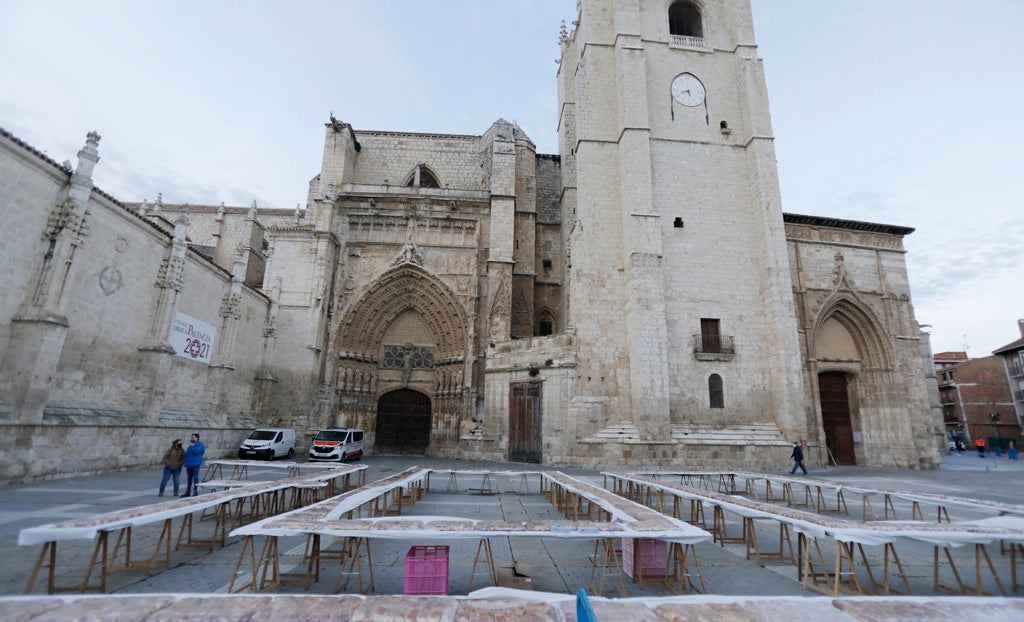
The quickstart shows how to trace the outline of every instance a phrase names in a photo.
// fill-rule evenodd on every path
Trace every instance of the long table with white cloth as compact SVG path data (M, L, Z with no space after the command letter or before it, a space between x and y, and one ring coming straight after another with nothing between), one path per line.
M933 587L963 594L982 594L982 573L987 567L1003 595L1006 591L986 546L995 543L1008 543L1011 592L1023 587L1018 579L1018 557L1024 561L1024 518L1012 515L994 516L971 521L934 523L919 521L849 521L753 500L734 494L729 494L668 482L644 475L605 472L605 480L617 494L651 505L660 511L680 517L687 506L679 501L689 502L688 520L695 524L706 524L704 506L712 506L714 515L712 533L717 543L742 542L747 546L747 557L773 557L798 563L805 587L837 595L842 591L866 593L857 575L855 552L859 554L873 591L888 594L893 593L889 575L893 565L909 594L910 588L894 544L900 540L921 542L933 545ZM975 585L972 591L964 582L949 550L972 544L975 550ZM779 551L766 554L759 549L754 521L769 521L779 525ZM863 549L866 544L884 546L884 576L881 582L876 581ZM939 582L940 550L958 582L954 589ZM725 517L726 511L740 517L743 533L738 537L729 537ZM833 564L826 564L818 540L835 540L836 553ZM824 572L816 571L812 559L813 545ZM790 531L798 534L798 553L793 553ZM666 495L671 499L671 510L666 503Z
M605 577L611 575L622 581L616 544L619 538L655 538L669 543L672 573L665 577L666 584L680 591L688 587L702 592L703 584L693 545L712 538L707 531L623 498L602 488L558 472L539 471L535 472L545 483L541 488L550 499L571 520L522 522L471 519L453 516L378 515L383 506L376 501L384 497L417 499L421 496L407 490L424 490L431 469L415 468L299 510L239 527L231 535L247 538L236 569L236 575L244 574L243 566L249 566L249 581L238 588L264 592L286 582L308 583L319 578L319 560L323 557L322 538L328 536L345 541L336 592L344 590L351 575L359 577L361 593L373 589L372 564L369 549L371 539L405 539L423 542L440 539L479 539L472 576L482 553L485 558L492 582L496 580L489 538L503 536L592 540L596 544L590 581L596 594L603 591ZM304 572L287 574L280 571L276 538L305 534L308 541ZM255 537L265 537L266 541L258 554ZM368 576L364 576L363 560L368 564ZM625 595L625 586L621 583L615 587ZM394 490L406 490L404 494L395 495ZM228 590L236 591L233 581Z
M305 476L248 483L244 486L224 486L222 490L189 497L181 497L166 501L23 529L19 534L18 544L22 546L44 544L24 592L30 594L42 568L48 565L47 592L68 591L86 592L91 589L106 592L108 574L112 571L134 569L152 571L159 565L170 566L171 542L173 538L172 520L182 518L175 547L195 546L213 549L218 544L224 546L229 526L236 527L248 520L257 520L285 511L311 499L304 491L314 488L327 489L328 483L366 470L364 465L334 465L332 469ZM73 540L97 540L82 582L78 586L62 587L55 585L55 568L58 542ZM153 554L145 562L132 559L133 530L154 523L162 525ZM214 520L210 538L199 538L193 533L197 523L207 516L207 511ZM99 584L95 586L90 583L97 564L100 572ZM236 461L249 463L241 466L263 465L254 461ZM117 534L111 550L110 534ZM201 514L198 521L193 517L197 512Z

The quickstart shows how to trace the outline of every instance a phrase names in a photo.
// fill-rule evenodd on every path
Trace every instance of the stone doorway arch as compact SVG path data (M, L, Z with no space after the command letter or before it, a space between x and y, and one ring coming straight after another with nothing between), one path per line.
M425 454L429 444L432 419L431 401L428 396L410 389L398 389L384 394L378 399L375 435L375 452L380 453Z
M331 339L333 354L330 358L337 399L338 420L344 424L365 429L374 452L398 451L404 453L438 452L457 443L464 423L472 418L472 401L462 398L471 384L470 321L455 292L436 276L410 260L394 266L370 283L346 308ZM397 429L393 426L411 413L416 426L426 425L426 431Z
M890 402L893 391L893 358L891 345L880 328L883 324L871 310L854 292L836 292L824 305L810 334L813 383L821 445L828 448L831 456L822 456L823 460L843 465L874 464L887 443L911 441L909 429L893 418Z

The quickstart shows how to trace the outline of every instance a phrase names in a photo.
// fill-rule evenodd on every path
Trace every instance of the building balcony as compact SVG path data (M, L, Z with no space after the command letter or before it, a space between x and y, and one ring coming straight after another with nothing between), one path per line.
M703 49L705 46L703 37L696 36L680 35L673 34L669 36L671 45L681 47L698 48Z
M729 335L701 334L696 334L692 336L693 344L693 351L695 356L698 360L719 361L728 361L733 359L735 355L734 343L733 336Z

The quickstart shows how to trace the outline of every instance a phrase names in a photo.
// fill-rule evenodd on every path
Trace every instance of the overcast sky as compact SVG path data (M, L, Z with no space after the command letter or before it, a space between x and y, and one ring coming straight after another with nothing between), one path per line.
M305 202L308 182L320 169L325 121L331 113L358 129L481 134L499 117L517 121L543 153L556 153L556 63L560 20L574 20L576 0L483 0L123 1L0 0L0 125L58 161L74 158L91 129L102 134L96 184L123 201L153 200L162 191L165 201L292 208ZM1015 319L1024 317L1024 155L1024 46L1024 2L1017 0L860 0L853 2L810 0L752 0L759 52L765 61L784 211L916 227L905 243L917 321L931 325L933 351L968 349L977 358L1019 337Z

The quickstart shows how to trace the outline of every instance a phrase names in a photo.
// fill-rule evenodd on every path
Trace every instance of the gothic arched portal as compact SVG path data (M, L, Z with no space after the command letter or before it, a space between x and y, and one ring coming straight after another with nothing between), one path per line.
M441 444L456 439L462 422L471 415L462 396L469 375L467 371L469 332L467 314L453 291L443 282L411 259L392 267L366 288L346 309L332 341L337 368L333 371L338 400L336 418L341 424L365 429L375 452L423 453L432 444ZM409 257L418 258L415 251Z
M431 420L431 404L428 396L410 389L399 389L383 395L378 399L375 436L375 453L407 453L424 454L429 443Z
M870 460L872 447L863 447L864 439L882 437L876 432L885 428L885 395L891 391L892 352L879 327L883 325L871 310L853 294L838 291L826 302L811 334L812 356L815 362L820 423L824 443L831 455L829 460L842 465L858 464L858 453L862 459Z

